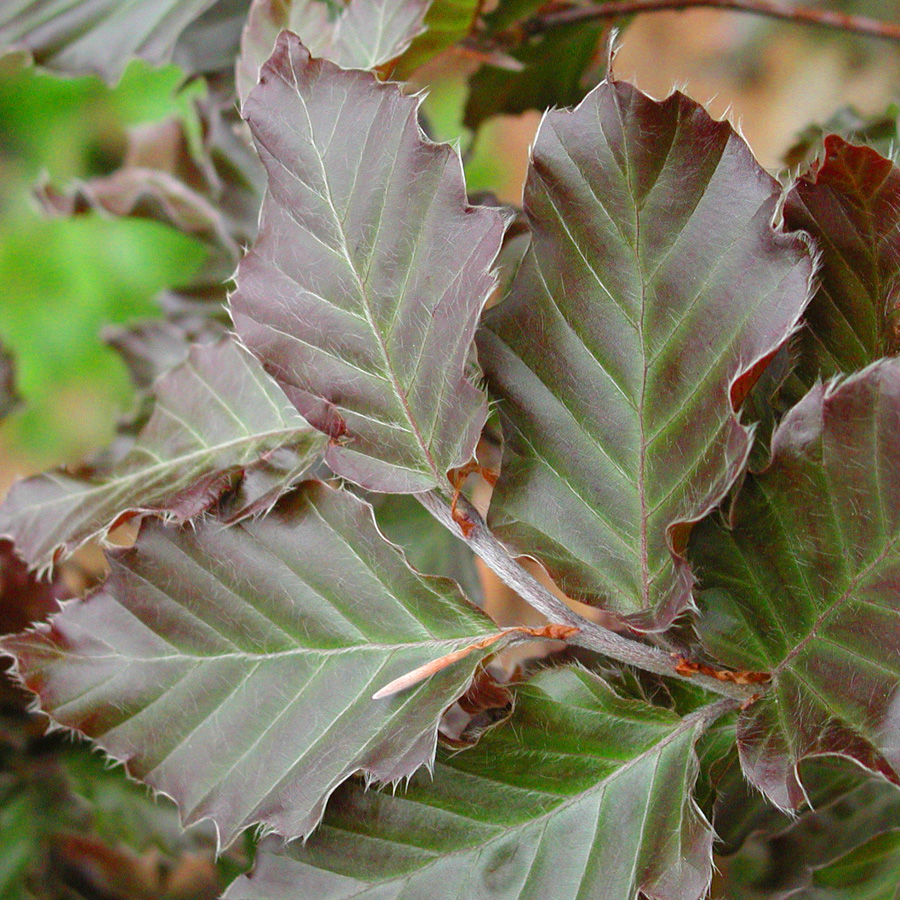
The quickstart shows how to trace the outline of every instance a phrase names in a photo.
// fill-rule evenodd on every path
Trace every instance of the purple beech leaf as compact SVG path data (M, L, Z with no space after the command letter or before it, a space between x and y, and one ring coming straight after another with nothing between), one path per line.
M10 537L29 566L44 570L91 539L105 536L114 525L136 514L151 513L182 521L202 513L246 470L281 448L291 448L309 465L322 451L324 440L300 417L254 357L232 340L193 347L187 360L157 382L155 409L131 450L111 470L82 476L59 470L28 478L15 484L0 509L0 536Z
M757 164L745 143L726 122L715 122L698 104L678 93L658 103L623 82L604 82L574 110L547 112L536 139L524 197L534 236L508 298L488 312L478 338L479 357L503 421L506 444L501 475L491 503L490 523L514 551L539 558L567 594L625 616L637 629L662 629L689 604L693 579L682 553L689 526L718 504L743 469L753 432L739 422L736 411L764 364L791 333L809 297L812 262L807 242L772 228L779 187Z
M281 847L267 840L259 848L255 872L239 879L226 891L225 900L293 900L300 897L326 897L330 900L451 897L477 900L500 896L507 900L634 900L638 895L655 900L699 900L706 895L712 871L712 830L690 798L698 767L694 746L704 723L637 701L621 700L596 674L559 668L543 672L521 690L510 722L488 731L474 748L458 754L441 753L432 778L416 778L402 795L365 790L351 782L333 797L321 827L310 841Z
M214 4L188 26L181 34L172 54L173 62L188 73L200 73L212 76L213 87L231 89L228 83L239 49L241 35L248 13L251 0L217 0Z
M311 481L283 499L269 515L226 528L211 518L178 530L150 520L133 548L113 555L111 579L100 594L67 604L48 626L0 644L17 658L20 676L55 722L90 736L134 776L176 799L188 824L208 816L216 823L223 845L254 823L289 838L308 835L320 820L328 796L347 777L361 769L370 780L395 782L432 763L440 715L467 687L475 668L488 651L474 653L404 694L375 702L372 692L415 667L496 632L496 626L448 580L418 575L376 529L370 506L352 494Z
M714 516L702 523L692 537L689 556L701 574L699 630L708 649L727 666L771 672L772 680L760 699L739 714L738 739L742 765L749 780L781 808L797 807L805 800L797 765L807 756L844 755L900 785L900 492L900 360L879 362L840 383L819 384L787 414L773 436L771 463L763 473L747 478L731 511L732 528Z
M128 63L137 56L152 64L162 64L170 59L178 38L188 25L213 5L216 0L73 0L3 0L0 10L0 54L7 52L28 51L37 63L54 71L75 75L95 73L112 83L118 80Z
M236 78L239 97L242 103L256 85L261 67L272 55L278 35L285 29L296 34L313 57L328 59L346 69L374 69L400 55L409 45L412 39L423 31L423 20L432 0L349 0L335 16L326 0L254 0L242 35L240 56L237 61Z
M157 380L187 359L194 343L208 344L221 340L227 334L224 326L216 320L197 317L193 320L169 321L158 319L144 319L122 326L110 326L103 330L102 337L105 343L115 349L127 367L132 383L141 390L150 391Z
M880 358L900 351L900 177L900 168L869 147L853 146L834 134L825 139L825 158L793 186L786 198L784 212L786 227L811 234L821 251L818 288L804 315L805 324L795 346L796 367L787 392L795 402L820 378L856 371Z
M331 437L325 459L335 472L368 489L396 493L425 491L446 482L446 471L470 460L488 410L485 397L465 375L477 318L495 282L490 269L501 244L504 222L501 211L467 205L460 158L452 148L427 141L417 123L418 100L367 73L342 70L328 61L312 59L296 37L284 32L243 109L270 179L257 240L240 265L230 307L237 331L310 423Z

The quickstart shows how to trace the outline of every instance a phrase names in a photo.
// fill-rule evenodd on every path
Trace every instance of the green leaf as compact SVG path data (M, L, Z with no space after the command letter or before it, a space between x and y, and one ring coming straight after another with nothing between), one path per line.
M772 672L772 681L761 698L739 715L738 734L741 762L750 781L782 809L799 805L805 797L796 766L805 756L844 755L900 784L900 738L895 701L900 684L900 624L897 585L900 574L900 444L900 360L877 363L842 382L816 386L784 419L773 437L773 459L764 473L747 479L730 513L731 528L712 516L694 532L689 555L702 574L700 633L710 651L729 667Z
M260 69L272 54L280 31L287 30L297 35L312 56L327 59L347 69L373 69L399 56L409 45L412 39L423 31L423 21L431 0L351 0L345 5L339 3L337 14L327 0L254 0L242 35L240 56L237 62L237 86L240 99L243 103L258 82Z
M731 900L761 897L806 897L813 881L813 870L828 866L872 838L896 826L900 812L900 791L894 786L842 760L814 760L804 766L804 774L810 777L812 808L795 818L779 814L769 805L769 816L756 815L745 824L746 844L726 863L722 891ZM714 824L720 837L718 818ZM759 804L751 799L750 808ZM760 798L754 790L751 796Z
M409 48L404 52L392 74L393 79L404 80L418 68L468 35L475 24L480 5L479 0L434 0L430 4L423 23L425 31L414 38Z
M787 228L809 232L821 251L818 288L804 316L805 324L795 345L796 369L786 387L786 398L796 401L820 378L856 371L884 356L900 352L898 313L900 302L900 169L871 148L853 145L834 135L825 139L825 158L795 184L786 197L784 213Z
M727 123L713 121L700 106L679 93L657 103L625 83L605 82L574 111L551 111L545 116L534 146L524 199L534 236L508 299L489 311L478 337L479 358L500 409L506 442L501 476L491 503L490 521L497 535L517 552L539 558L566 594L624 615L637 628L662 629L690 603L692 576L682 553L688 528L717 504L741 472L751 446L751 431L740 423L735 412L766 362L789 336L808 299L812 262L806 242L772 228L779 187L754 161L746 145Z
M61 191L46 183L36 193L45 211L56 216L73 216L95 210L105 216L143 218L163 223L203 242L209 255L203 267L189 283L179 285L159 300L170 315L224 316L226 288L244 248L255 236L264 187L264 173L248 137L239 128L242 124L232 101L213 97L196 102L199 136L194 135L189 124L177 118L138 127L129 132L127 151L122 166L109 175L74 182Z
M287 837L306 835L317 825L329 794L358 769L372 780L397 781L432 761L441 712L464 692L484 652L474 652L412 690L376 702L372 693L417 667L497 631L489 619L465 600L454 583L418 575L375 528L370 507L352 495L309 481L301 490L284 498L268 516L228 528L211 519L177 531L152 521L145 525L134 548L112 557L113 575L104 590L83 602L72 602L46 627L1 644L17 657L21 676L56 722L90 736L133 775L177 800L186 823L212 817L225 845L254 822Z
M485 63L469 81L469 93L464 112L464 125L476 131L485 120L500 114L515 115L530 110L543 111L548 108L575 105L594 87L605 74L604 38L608 28L602 23L580 23L555 28L551 31L533 37L508 55L523 66L520 72Z
M873 837L833 862L814 871L811 886L792 895L797 900L894 900L900 888L900 829L896 828Z
M368 489L396 493L424 491L446 482L446 471L470 460L487 413L486 399L466 375L476 321L495 281L491 269L502 239L503 217L499 210L467 206L460 159L451 147L427 142L417 124L418 101L367 73L342 70L328 61L311 59L296 37L285 32L243 108L270 179L258 239L239 266L231 307L236 329L312 425L331 436L325 459L335 472Z
M131 450L109 471L76 475L59 470L25 479L14 486L0 509L0 535L11 538L24 559L33 567L45 569L92 538L104 537L112 527L135 514L152 513L183 521L201 513L245 472L279 449L290 449L305 469L321 451L324 441L295 411L255 358L231 340L193 347L187 360L157 382L155 409Z
M451 578L459 583L468 597L481 605L483 590L473 551L429 514L415 498L404 495L372 495L369 499L373 504L376 520L380 529L388 539L402 548L410 563L418 572Z
M454 755L443 754L431 779L419 778L400 796L365 790L352 783L334 797L321 828L309 842L292 844L284 851L270 841L260 846L255 873L234 883L225 894L226 900L279 900L308 895L336 900L449 896L478 900L499 896L511 900L635 900L639 891L652 900L698 900L706 895L711 873L712 831L690 799L698 764L693 749L708 710L687 719L640 702L622 700L598 677L582 670L547 670L521 691L513 720L488 732L473 749Z
M168 62L179 36L190 23L214 4L215 0L74 0L5 0L0 15L0 53L27 50L40 65L67 74L96 73L111 83L117 81L129 61L136 56L156 65Z

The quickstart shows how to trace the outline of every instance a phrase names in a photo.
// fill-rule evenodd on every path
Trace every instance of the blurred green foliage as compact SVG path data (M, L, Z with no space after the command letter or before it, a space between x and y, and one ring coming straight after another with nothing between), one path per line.
M195 242L160 225L138 220L112 220L93 215L66 220L48 220L30 196L36 180L45 174L56 184L112 171L122 158L128 126L173 116L192 117L192 100L204 90L200 82L181 87L183 76L175 66L155 70L142 63L134 63L114 90L96 78L60 79L29 68L0 74L0 338L14 352L24 404L3 426L3 445L38 468L60 461L72 461L110 439L117 412L127 406L130 390L125 370L115 354L99 341L102 326L158 313L152 296L164 287L186 279L201 265L205 251Z

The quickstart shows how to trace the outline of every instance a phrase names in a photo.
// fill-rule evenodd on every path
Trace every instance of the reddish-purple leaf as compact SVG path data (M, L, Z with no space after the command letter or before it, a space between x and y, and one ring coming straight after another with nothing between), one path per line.
M257 83L260 69L272 54L280 31L287 30L297 35L312 56L330 60L344 68L373 69L399 56L409 45L411 40L423 31L423 20L431 0L353 0L339 7L337 15L333 15L331 6L324 0L253 0L242 36L240 57L237 62L236 77L239 97L243 102Z
M391 492L420 492L446 482L446 472L470 459L487 413L486 399L465 374L476 322L494 282L491 267L501 242L504 221L499 210L468 207L459 157L451 147L428 142L417 125L418 100L365 72L343 70L325 60L313 60L296 37L284 32L243 108L270 178L257 241L239 266L231 308L238 333L280 383L303 416L331 438L325 458L337 473L370 489Z
M693 747L709 720L708 708L682 719L670 711L618 697L596 674L571 668L545 671L521 690L511 722L487 732L475 747L462 753L440 755L433 778L416 778L407 791L393 795L348 784L335 796L320 830L306 843L282 847L273 841L262 842L253 874L235 881L225 895L228 900L292 900L317 897L339 900L391 900L448 897L470 900L575 900L638 900L699 900L706 895L712 872L712 830L690 797L699 767Z
M900 445L900 360L879 362L838 384L817 385L784 419L773 437L772 462L762 474L747 479L731 511L732 529L713 516L695 530L689 552L702 577L700 631L707 646L725 665L772 672L772 680L760 699L741 713L738 723L739 748L746 775L780 807L798 806L805 797L796 766L805 757L831 754L844 755L900 784Z
M135 3L116 0L4 0L0 9L0 52L26 50L42 65L57 71L70 74L96 73L114 83L132 58L139 57L155 65L168 61L180 35L189 24L214 4L216 0L141 0Z
M320 454L324 441L297 413L253 356L231 340L214 344L194 346L186 361L164 376L155 386L156 407L133 447L112 469L91 475L73 475L63 471L50 472L17 482L0 508L0 535L13 538L20 553L33 568L45 569L92 538L103 538L115 524L136 514L152 513L183 521L199 514L237 481L245 470L265 463L266 457L283 448L292 449L304 469ZM271 486L266 486L263 504L271 503Z
M857 371L883 356L896 354L900 348L900 323L897 316L900 305L900 169L871 148L851 145L834 134L825 139L825 159L799 180L787 195L784 212L786 227L811 234L821 252L818 288L804 315L805 325L795 346L796 370L788 385L788 394L796 400L819 378Z
M509 298L489 312L479 338L479 354L493 394L499 398L506 442L502 472L491 506L491 525L515 551L539 558L567 594L625 615L636 628L663 628L690 603L692 577L682 553L689 526L716 505L741 472L751 445L751 431L740 423L736 411L765 362L789 336L808 299L813 262L805 241L773 228L779 186L755 162L747 146L726 122L714 122L700 106L679 93L657 103L625 83L608 82L595 89L575 111L549 111L535 141L524 200L534 236Z
M20 675L54 721L90 736L138 778L175 798L187 823L211 817L224 844L254 822L288 837L306 835L317 825L329 794L358 769L375 781L396 781L432 762L441 712L464 692L486 650L475 652L402 695L373 701L372 693L409 670L496 632L496 625L466 600L452 581L418 575L376 529L370 506L349 493L309 481L300 490L284 498L269 515L227 528L212 518L178 530L148 521L133 549L112 556L112 577L103 590L85 601L72 601L48 626L0 644L17 657Z

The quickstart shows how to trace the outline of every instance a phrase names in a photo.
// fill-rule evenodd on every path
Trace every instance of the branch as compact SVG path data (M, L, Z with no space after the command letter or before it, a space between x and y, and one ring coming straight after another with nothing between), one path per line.
M614 18L631 14L677 10L698 7L706 7L735 11L780 19L800 24L812 24L879 39L900 42L900 25L836 11L786 3L775 0L610 0L594 5L579 5L545 12L528 20L519 27L519 37L537 34L561 25ZM515 28L496 37L502 42L505 38L515 40Z
M493 534L480 514L463 495L458 498L457 509L466 515L465 534L456 520L446 499L435 491L414 496L437 520L472 549L499 578L552 623L577 627L578 632L567 639L569 643L584 647L616 660L659 675L679 678L735 700L746 701L760 691L760 685L748 685L722 681L694 669L690 675L678 660L664 651L624 637L582 617L546 588L517 562Z

